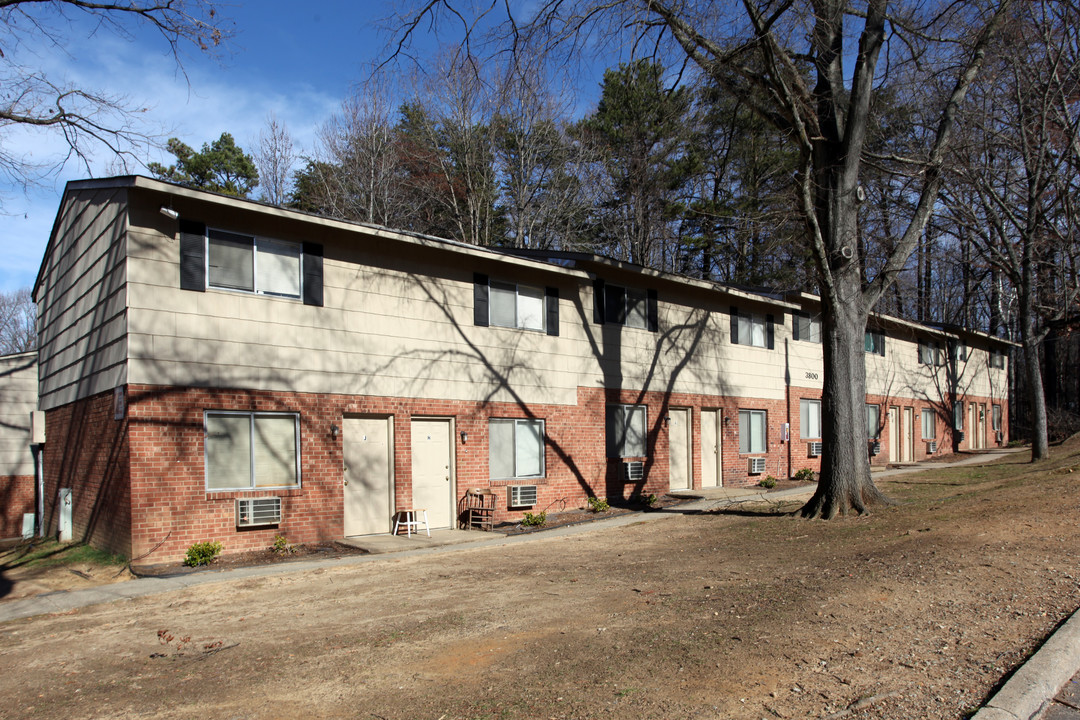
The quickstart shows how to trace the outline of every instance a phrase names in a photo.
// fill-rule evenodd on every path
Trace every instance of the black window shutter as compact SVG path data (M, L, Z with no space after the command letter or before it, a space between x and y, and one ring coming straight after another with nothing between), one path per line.
M878 354L885 357L885 337L884 332L881 332L877 335L880 341L878 345Z
M767 349L774 349L774 316L770 314L766 314L766 345Z
M658 298L657 291L651 289L647 291L647 327L649 331L658 332Z
M919 342L917 347L918 353L918 364L925 364L925 359L927 354L925 350L925 343Z
M479 326L489 326L489 280L487 275L479 273L474 273L474 325Z
M180 243L180 289L204 292L206 288L206 253L205 224L195 221L179 219Z
M594 322L598 324L603 324L605 316L605 306L604 302L605 296L605 280L598 278L593 281Z
M314 243L303 243L303 301L305 305L324 306L323 279L323 245Z
M730 328L731 344L739 344L739 337L738 328L739 324L738 317L738 309L734 306L730 306Z
M792 313L793 322L792 333L793 340L797 341L800 340L800 325L804 316L802 313Z
M559 336L559 295L558 288L552 287L545 287L545 294L547 319L547 334L551 336Z

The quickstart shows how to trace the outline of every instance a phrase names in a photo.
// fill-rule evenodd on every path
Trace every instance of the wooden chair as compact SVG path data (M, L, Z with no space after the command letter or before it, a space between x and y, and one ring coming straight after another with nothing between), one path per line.
M466 529L492 530L496 503L496 493L490 489L475 488L467 490L464 506Z

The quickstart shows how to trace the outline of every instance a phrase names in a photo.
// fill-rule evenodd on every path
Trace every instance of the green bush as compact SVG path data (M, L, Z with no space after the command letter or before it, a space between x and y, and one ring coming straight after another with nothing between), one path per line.
M776 478L770 475L758 482L760 486L769 489L776 487L777 482Z
M610 509L610 506L606 499L599 499L594 497L590 497L587 502L591 510L595 513L605 512Z
M542 527L546 522L546 511L542 511L536 514L526 512L521 522L522 525L528 527Z
M809 468L802 468L793 475L794 479L801 482L813 482L815 478L815 472Z
M640 499L643 504L650 507L654 505L659 499L656 494L650 494L641 498Z
M282 535L276 535L274 541L274 542L270 549L277 554L282 555L291 554L295 552L295 547L293 544L289 543L286 537Z
M221 542L216 541L204 542L194 544L188 548L184 564L191 567L195 567L211 563L221 551L223 547Z

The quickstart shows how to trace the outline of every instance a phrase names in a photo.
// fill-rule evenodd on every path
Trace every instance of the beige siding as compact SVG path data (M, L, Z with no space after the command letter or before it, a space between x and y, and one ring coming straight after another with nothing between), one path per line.
M34 471L33 457L30 450L31 434L31 412L37 408L37 374L36 353L24 353L16 355L0 356L0 476L19 476L32 475Z
M60 209L53 237L42 267L37 294L41 352L40 390L42 409L49 409L111 388L126 381L126 356L125 227L126 191L121 189L69 191Z

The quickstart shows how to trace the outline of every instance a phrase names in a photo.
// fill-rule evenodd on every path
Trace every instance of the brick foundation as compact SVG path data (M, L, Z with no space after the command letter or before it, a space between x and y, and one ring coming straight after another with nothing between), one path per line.
M693 427L690 437L691 487L701 488L701 411L719 411L723 486L752 486L768 475L784 479L803 467L819 470L821 460L808 456L807 441L800 439L799 400L818 391L792 388L786 401L578 388L576 406L536 404L524 409L515 404L254 391L128 385L125 419L113 419L113 393L106 393L47 412L49 439L46 449L46 517L50 531L57 529L56 500L59 488L73 488L75 537L147 563L177 561L194 542L220 540L228 554L269 547L277 534L301 543L338 539L344 535L343 438L332 431L349 415L392 417L395 507L412 506L411 421L415 418L452 418L452 473L458 506L469 488L496 489L496 522L519 519L525 511L556 511L585 506L588 497L605 497L613 504L669 489L668 409L674 407L691 408ZM299 413L301 487L261 491L208 491L205 485L204 412L216 410ZM489 480L488 423L491 418L539 418L545 421L545 477L526 480ZM613 404L634 404L647 406L647 454L638 458L606 457L606 407ZM738 412L741 408L767 411L767 445L765 474L749 474L748 455L739 452ZM235 498L281 496L284 516L279 526L238 530L235 519ZM536 484L538 499L532 508L509 508L505 486L514 484ZM646 464L644 480L628 483L623 479L623 461L640 460ZM790 421L790 442L781 442L782 424ZM916 442L916 459L925 459L925 443ZM916 434L922 405L913 402ZM887 414L889 399L877 399Z
M19 475L17 476L0 476L0 507L4 508L0 516L0 539L20 538L22 534L23 518L24 513L35 513L34 475Z

